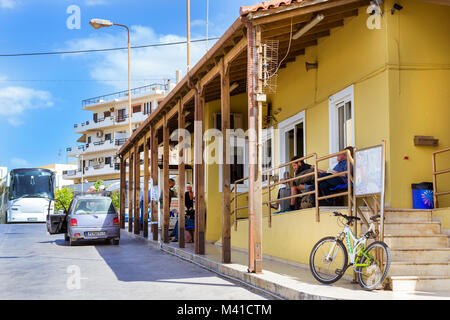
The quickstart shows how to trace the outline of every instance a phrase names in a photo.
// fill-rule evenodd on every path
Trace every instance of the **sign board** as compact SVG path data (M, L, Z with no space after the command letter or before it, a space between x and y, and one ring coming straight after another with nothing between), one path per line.
M383 193L384 178L383 176L384 172L383 167L383 145L372 147L355 151L355 193L356 197Z

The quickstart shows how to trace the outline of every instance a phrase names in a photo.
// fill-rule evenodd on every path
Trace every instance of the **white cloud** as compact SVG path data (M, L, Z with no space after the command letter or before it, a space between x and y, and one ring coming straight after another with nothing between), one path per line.
M8 119L8 123L11 123L9 124L15 127L17 127L23 124L23 122L20 118L14 117L12 117Z
M16 7L18 3L16 0L0 0L0 8L8 9L12 9Z
M85 5L88 6L107 5L107 1L105 0L85 0Z
M50 107L53 106L52 97L50 93L46 91L36 90L31 88L19 87L10 87L0 88L0 115L8 117L8 121L12 126L20 126L23 122L18 116L23 115L26 111Z
M133 49L131 55L131 77L142 81L134 81L131 86L135 87L150 83L151 81L144 81L146 79L174 79L176 70L182 70L184 75L187 67L187 53L186 44L168 46L150 47L139 49ZM90 70L90 76L94 79L114 87L114 90L125 90L127 86L128 72L128 61L127 50L113 51L98 53L95 58L90 54L84 54L70 55L69 57L81 58L86 57ZM88 38L77 39L67 42L67 47L63 50L80 50L119 47L126 47L127 39L126 33L119 31L116 33L103 33L98 31ZM131 45L133 46L162 43L187 41L185 37L171 34L165 35L156 34L152 28L141 26L133 26L131 29ZM191 69L206 52L205 43L191 43ZM123 81L106 81L104 80L125 80Z
M12 167L18 168L21 167L28 167L29 165L28 161L25 160L20 158L12 158L10 161L12 165Z

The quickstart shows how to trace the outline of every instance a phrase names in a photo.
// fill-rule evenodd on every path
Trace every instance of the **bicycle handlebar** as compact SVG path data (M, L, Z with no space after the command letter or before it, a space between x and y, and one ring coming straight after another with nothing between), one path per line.
M350 216L337 212L333 212L334 216L340 216L346 219L348 224L349 224L353 221L351 220L362 220L359 217L355 216Z

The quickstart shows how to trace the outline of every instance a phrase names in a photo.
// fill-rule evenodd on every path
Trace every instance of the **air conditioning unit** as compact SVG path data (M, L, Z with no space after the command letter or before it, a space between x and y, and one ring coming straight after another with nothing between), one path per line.
M98 138L102 138L104 134L103 131L97 131L96 135Z

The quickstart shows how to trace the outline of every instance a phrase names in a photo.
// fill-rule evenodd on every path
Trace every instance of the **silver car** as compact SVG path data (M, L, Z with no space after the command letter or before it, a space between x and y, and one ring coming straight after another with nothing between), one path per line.
M65 239L71 246L76 242L83 240L97 240L101 239L111 241L114 245L118 245L120 240L120 227L118 214L110 197L104 195L99 193L94 193L90 194L84 194L76 195L72 201L68 209L61 210L57 213L47 215L47 229L50 234L65 234Z

